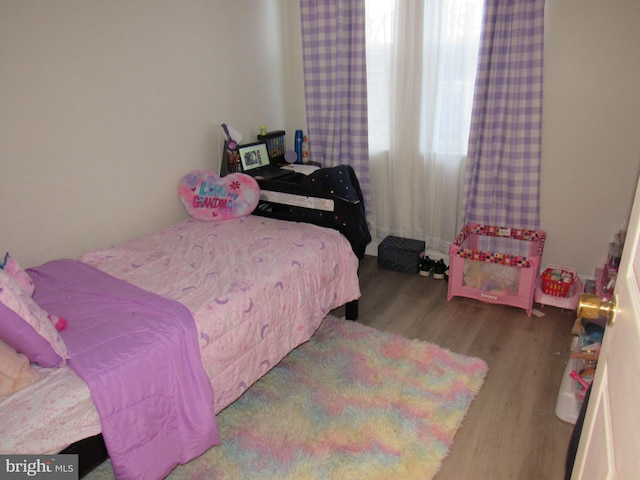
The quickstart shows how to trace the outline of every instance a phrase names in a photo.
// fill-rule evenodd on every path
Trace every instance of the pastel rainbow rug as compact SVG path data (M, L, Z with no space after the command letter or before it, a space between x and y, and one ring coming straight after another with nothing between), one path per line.
M484 360L456 354L432 344L381 332L357 323L328 316L312 339L292 352L234 403L218 415L218 426L223 443L187 464L178 467L166 478L175 480L192 479L319 479L431 479L439 469L449 450L471 402L481 388L488 369Z

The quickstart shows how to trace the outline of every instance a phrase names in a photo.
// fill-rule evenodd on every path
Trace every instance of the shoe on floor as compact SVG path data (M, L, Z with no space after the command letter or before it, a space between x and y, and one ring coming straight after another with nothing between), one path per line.
M425 257L421 259L419 266L419 273L421 276L428 277L433 269L435 262L427 256L425 256Z
M445 274L448 270L447 266L442 259L441 259L436 262L435 263L433 267L433 278L436 279L441 279L445 278Z

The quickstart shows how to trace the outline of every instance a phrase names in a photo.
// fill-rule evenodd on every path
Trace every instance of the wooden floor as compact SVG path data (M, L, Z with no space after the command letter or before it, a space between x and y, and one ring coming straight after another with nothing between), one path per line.
M361 264L360 273L362 297L359 303L359 321L374 328L434 343L458 353L482 358L489 364L489 371L483 388L472 404L461 428L456 435L452 449L436 479L441 480L535 480L564 479L566 453L573 426L556 417L555 408L558 390L569 353L572 326L575 316L554 307L535 305L546 315L528 317L524 310L457 297L447 302L447 281L377 268L377 257L366 256Z

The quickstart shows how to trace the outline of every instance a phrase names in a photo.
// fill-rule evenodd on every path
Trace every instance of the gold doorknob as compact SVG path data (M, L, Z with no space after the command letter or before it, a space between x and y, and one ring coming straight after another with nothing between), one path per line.
M578 317L589 319L597 319L601 317L604 317L608 319L608 325L613 325L617 306L616 303L615 297L611 300L606 300L596 295L582 293L580 295L577 313Z

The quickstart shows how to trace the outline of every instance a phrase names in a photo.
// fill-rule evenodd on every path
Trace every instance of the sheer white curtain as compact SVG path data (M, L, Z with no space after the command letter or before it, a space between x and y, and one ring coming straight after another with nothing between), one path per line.
M370 220L373 234L380 239L390 234L415 239L425 239L428 248L448 253L448 246L458 233L461 210L464 164L467 148L482 18L482 0L366 0L367 26L367 56L370 176Z

